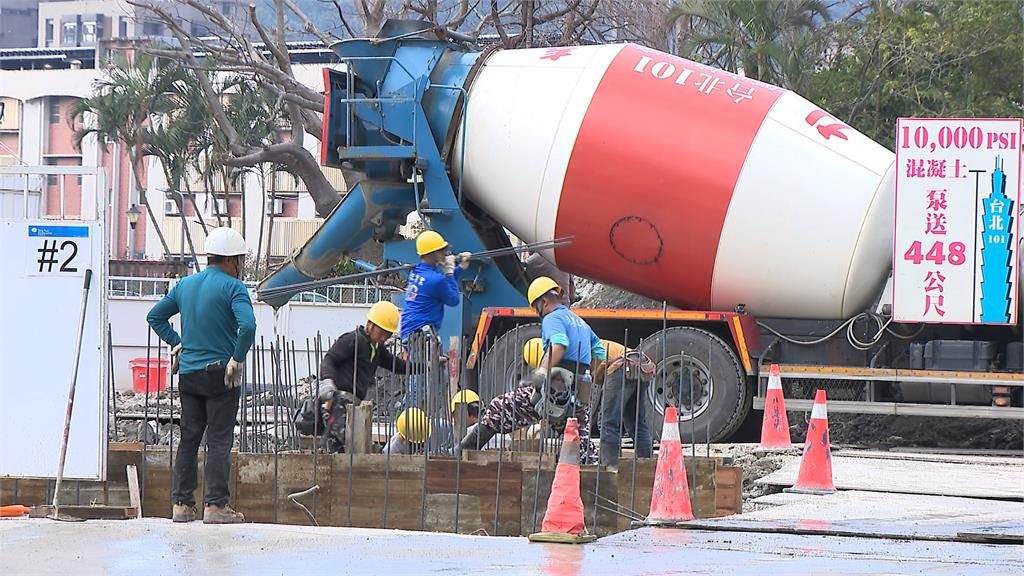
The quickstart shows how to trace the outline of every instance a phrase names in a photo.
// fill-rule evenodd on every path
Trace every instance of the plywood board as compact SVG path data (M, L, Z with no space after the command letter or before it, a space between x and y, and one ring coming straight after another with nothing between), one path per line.
M1024 466L995 466L991 465L882 458L836 456L832 458L834 485L841 490L858 490L913 494L1005 499L1024 499ZM790 486L795 483L801 459L792 457L777 471L754 482L758 484Z

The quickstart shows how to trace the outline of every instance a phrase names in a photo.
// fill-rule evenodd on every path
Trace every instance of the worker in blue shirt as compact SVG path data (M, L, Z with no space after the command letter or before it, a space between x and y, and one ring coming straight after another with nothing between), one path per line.
M464 252L457 256L450 254L448 242L437 232L428 230L419 234L416 239L416 250L422 261L410 271L401 314L400 326L401 330L400 337L409 355L410 362L425 367L424 373L411 374L408 381L406 392L400 404L400 411L414 406L426 410L429 398L431 406L429 412L438 412L437 408L445 406L447 395L444 391L440 373L432 359L440 358L440 348L437 335L444 316L444 308L458 306L461 296L458 281L461 273L469 264L470 253ZM423 382L432 382L428 399L427 387Z
M493 399L477 424L469 432L461 444L461 449L476 449L487 444L497 433L509 433L541 421L546 416L553 428L562 425L571 412L578 420L581 439L580 450L580 462L586 464L597 462L597 453L590 438L589 411L590 391L590 372L593 364L605 360L606 353L601 341L586 322L564 306L562 289L551 277L539 277L531 283L528 292L528 301L542 319L542 337L540 350L528 345L524 350L524 361L536 368L530 379L517 389Z
M255 338L256 322L247 288L239 279L247 250L244 239L234 229L223 227L212 230L205 241L209 264L203 272L182 279L148 314L147 321L162 340L172 347L172 370L178 370L181 407L180 426L181 438L174 466L172 494L173 507L172 518L176 523L195 520L195 491L197 483L197 452L205 432L207 445L205 468L204 522L213 524L244 522L243 515L229 508L230 457L239 402L243 362ZM181 314L181 336L167 322L176 314Z

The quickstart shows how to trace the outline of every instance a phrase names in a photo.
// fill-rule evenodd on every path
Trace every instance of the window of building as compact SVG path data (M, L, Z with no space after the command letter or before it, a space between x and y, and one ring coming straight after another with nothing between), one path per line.
M155 22L149 21L143 23L143 36L159 36L163 34L164 30L163 22Z
M82 44L87 46L95 44L97 38L96 34L97 26L96 22L83 22L82 27Z
M62 46L75 46L77 42L77 22L64 22L62 25L63 29L62 40Z
M53 45L54 35L54 26L53 19L48 18L45 21L44 29L45 27L45 47L50 47Z
M61 122L61 117L60 102L55 98L50 97L49 102L49 124L57 124Z
M118 17L119 23L119 37L124 38L128 37L128 21L125 16Z

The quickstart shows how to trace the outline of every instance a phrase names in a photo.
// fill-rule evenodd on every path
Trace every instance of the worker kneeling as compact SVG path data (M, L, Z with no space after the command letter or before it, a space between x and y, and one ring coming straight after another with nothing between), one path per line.
M462 390L455 394L450 401L451 419L433 418L426 421L426 439L420 433L424 429L419 423L424 414L419 408L411 408L404 411L396 421L396 430L383 450L384 453L401 454L411 454L422 451L425 445L431 454L446 455L453 455L456 445L453 424L458 425L460 408L464 409L466 426L471 426L477 423L480 411L480 399L476 392L469 390Z
M365 326L361 326L339 337L330 348L320 365L320 378L317 399L307 399L295 415L295 424L299 432L308 435L322 435L324 449L328 452L339 453L344 451L347 404L358 404L365 399L368 391L375 383L375 375L378 367L399 374L405 374L409 369L408 363L390 352L384 344L398 329L400 311L391 302L377 302L367 313Z
M580 463L589 464L596 462L596 452L590 438L589 411L590 392L588 375L592 362L603 361L606 354L601 342L587 323L563 305L560 286L549 277L540 277L530 284L528 295L530 304L542 319L542 342L530 341L524 350L524 359L535 369L530 378L518 389L492 399L477 425L473 427L461 444L461 449L476 449L486 445L497 433L508 433L531 425L545 419L553 429L558 430L572 414L577 418L581 437L580 450Z

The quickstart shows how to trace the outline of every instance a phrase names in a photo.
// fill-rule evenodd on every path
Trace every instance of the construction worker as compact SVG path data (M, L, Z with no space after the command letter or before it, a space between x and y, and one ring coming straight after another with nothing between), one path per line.
M211 524L244 522L243 515L229 508L230 456L239 401L243 362L254 340L256 322L247 288L240 279L247 249L242 235L230 228L220 227L210 232L205 241L208 263L204 271L181 279L170 292L151 309L146 320L162 340L172 347L172 366L177 365L181 406L180 425L181 438L174 466L172 494L174 522L189 522L195 518L195 492L197 481L197 451L205 433L207 450L205 469L204 522ZM176 333L167 320L180 313L182 334Z
M605 350L588 324L564 306L562 290L554 280L548 277L540 277L532 282L528 290L528 301L542 319L542 356L534 344L523 350L525 356L541 356L529 381L518 389L493 399L476 425L471 430L461 444L461 449L476 449L487 444L496 433L508 433L541 421L545 415L556 429L573 413L578 420L581 437L580 453L581 463L592 463L596 461L596 452L590 439L589 410L590 390L577 389L577 383L585 383L592 363L604 360Z
M398 329L400 311L392 302L381 301L373 305L367 313L365 325L342 335L334 342L321 362L317 402L307 401L294 420L299 431L305 434L314 434L319 431L324 433L324 447L329 452L341 453L344 448L344 435L346 419L346 405L350 403L358 404L365 399L368 391L375 383L375 375L378 367L401 375L407 373L407 362L393 355L384 344ZM325 408L321 423L316 422L317 412L314 403Z
M478 421L480 410L480 399L476 392L471 390L462 390L455 394L449 403L451 415L451 419L445 418L431 418L428 427L430 439L429 446L431 453L443 455L450 455L454 453L456 445L454 434L454 427L458 410L460 406L464 405L466 409L466 426L472 426ZM406 453L412 448L403 432L403 428L399 427L385 448L383 452ZM418 418L418 414L422 412L415 408L406 409L405 413L413 413L413 422ZM406 422L400 416L399 420L404 428Z
M538 252L531 252L525 263L525 270L528 280L532 281L538 278L545 276L549 277L556 281L562 290L562 302L566 307L570 307L576 300L576 294L574 282L574 278L571 274L564 272L559 269L547 259Z
M382 451L386 454L413 454L422 451L425 447L432 452L438 453L440 447L433 434L433 429L431 424L428 420L424 411L415 407L410 407L401 412L396 420L396 431Z
M462 270L468 267L470 253L464 252L457 257L449 253L449 243L438 233L427 229L416 237L416 250L421 259L420 263L410 271L401 314L401 339L412 361L423 362L425 358L437 358L441 355L437 336L444 316L444 308L459 305L461 295L458 282ZM413 406L426 407L428 386L424 382L431 381L430 394L433 399L431 403L442 404L436 400L444 397L440 374L427 369L424 373L410 375L405 395L400 404L401 410Z
M636 458L650 458L652 454L652 439L646 416L646 397L649 383L655 372L655 364L643 352L628 349L620 343L602 339L602 345L606 351L606 360L595 372L595 383L600 399L599 435L600 439L600 465L617 466L621 453L621 440L623 428L634 439L634 453Z

